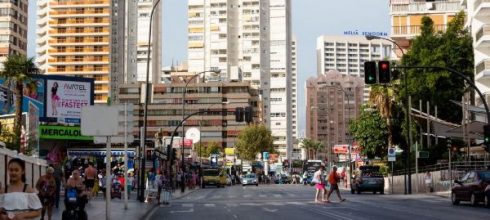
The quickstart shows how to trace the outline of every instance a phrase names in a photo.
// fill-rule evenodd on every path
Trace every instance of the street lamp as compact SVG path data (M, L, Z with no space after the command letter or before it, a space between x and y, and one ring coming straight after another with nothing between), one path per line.
M183 82L186 82L183 93L182 98L182 137L181 156L181 160L182 164L181 166L182 172L181 179L181 183L184 183L185 179L184 175L185 169L185 164L184 166L185 161L184 156L184 147L185 133L184 124L183 124L185 120L185 98L188 84L194 79L202 74L204 74L208 72L218 74L221 72L219 69L212 69L214 70L205 71L197 73L190 78L189 80ZM185 184L181 184L181 192L185 192ZM205 77L204 75L203 80L203 82Z
M147 122L148 112L147 114L148 109L149 95L150 91L149 84L149 75L150 59L152 31L152 20L154 12L161 0L157 0L153 5L149 21L149 30L147 50L147 57L146 80L146 86L144 110L143 127L143 132L140 138L144 141L140 141L140 152L142 149L142 153L140 153L140 157L142 157L140 160L140 171L138 189L138 198L142 203L145 200L144 195L145 183L144 185L145 177L145 167L146 143ZM152 71L158 71L157 69ZM160 61L155 61L158 62Z
M407 149L407 151L404 156L405 162L406 163L405 170L405 194L411 194L411 178L410 161L409 157L410 153L411 141L409 130L410 126L409 122L408 129L406 129L406 138L408 139L407 144L408 144ZM370 41L370 40L377 39L388 41L394 44L401 51L402 55L402 57L406 55L402 47L395 41L389 38L382 37L378 36L368 35L364 37ZM402 72L404 77L404 88L406 96L408 96L407 79L407 74L404 72ZM408 123L409 121L409 117L410 111L409 107L408 98L407 97L407 102L405 107L406 109L406 113L405 118ZM408 176L408 183L407 180L407 174ZM407 183L408 185L408 192L407 189ZM407 173L407 169L408 167L408 171Z

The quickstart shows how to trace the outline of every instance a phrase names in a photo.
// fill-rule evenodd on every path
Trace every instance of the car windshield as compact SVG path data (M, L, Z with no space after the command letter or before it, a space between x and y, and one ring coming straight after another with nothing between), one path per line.
M490 181L490 171L483 171L485 172L480 172L479 174L479 178L484 181Z
M244 177L246 178L253 178L257 177L253 174L249 174Z
M204 176L217 176L219 175L219 171L217 170L204 170L203 173Z

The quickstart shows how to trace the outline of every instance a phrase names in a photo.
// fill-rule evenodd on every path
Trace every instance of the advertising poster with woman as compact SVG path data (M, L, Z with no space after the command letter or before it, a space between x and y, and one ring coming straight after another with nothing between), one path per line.
M47 95L46 108L46 117L53 118L57 118L59 123L80 123L81 111L82 107L87 106L92 104L92 93L91 82L79 81L72 81L52 79L47 79L46 88Z

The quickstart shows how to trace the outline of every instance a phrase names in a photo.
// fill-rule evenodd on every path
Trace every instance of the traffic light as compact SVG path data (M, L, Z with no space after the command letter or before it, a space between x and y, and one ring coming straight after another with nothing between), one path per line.
M175 160L177 159L176 156L176 149L174 148L172 148L171 153L171 158L170 159L172 164L174 164Z
M377 64L373 61L368 61L364 63L364 70L365 84L373 84L377 83L376 65Z
M235 111L235 114L236 122L243 122L244 120L244 108L240 107L237 107Z
M391 79L391 75L390 62L388 61L379 61L378 63L378 67L379 83L389 83Z
M449 149L453 148L452 147L452 142L451 138L447 138L446 141L448 150Z
M253 111L252 107L245 107L244 111L245 113L245 122L250 123L253 121Z
M484 142L485 150L490 153L490 125L484 125Z

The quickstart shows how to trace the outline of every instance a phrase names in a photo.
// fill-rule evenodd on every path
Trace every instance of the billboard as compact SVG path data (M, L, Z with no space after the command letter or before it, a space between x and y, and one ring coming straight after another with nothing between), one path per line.
M85 140L89 141L93 140L93 137L89 136L83 136L81 131L81 127L75 126L76 127L66 126L62 126L44 125L40 125L39 128L40 134L40 138L43 139L47 139L68 140Z
M43 76L33 76L31 80L27 83L24 83L23 90L23 99L22 112L29 112L29 105L35 105L39 109L38 114L39 118L44 116L45 90L45 80ZM14 88L4 79L0 79L0 96L1 94L0 103L0 115L12 114L15 113L15 101Z
M87 80L64 78L57 78L51 77L46 79L46 104L45 106L47 118L56 118L58 123L72 123L79 124L80 122L82 107L86 106L93 105L93 81Z
M29 101L28 108L28 116L27 135L28 145L30 149L35 149L39 156L39 152L37 152L39 149L39 134L38 130L39 124L39 109L33 102Z

